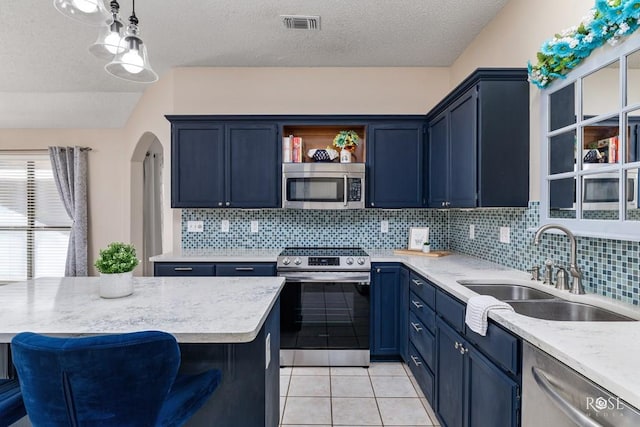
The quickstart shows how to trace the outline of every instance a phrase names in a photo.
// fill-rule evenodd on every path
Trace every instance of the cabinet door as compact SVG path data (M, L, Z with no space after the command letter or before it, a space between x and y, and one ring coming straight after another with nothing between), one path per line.
M225 264L216 264L216 276L276 276L276 265L272 263L249 264L225 263Z
M399 350L402 360L406 362L408 361L408 352L409 338L408 334L409 316L409 292L410 276L408 268L400 267L400 288L399 311Z
M215 276L215 265L210 263L154 263L154 276Z
M371 356L393 356L399 354L399 345L400 341L399 332L399 325L400 317L399 313L400 301L399 283L400 271L400 266L394 266L372 265L371 301L371 322L372 326L371 333Z
M468 346L467 362L468 382L468 405L469 427L517 427L519 418L520 394L518 384L510 378L480 353L472 347Z
M240 125L227 125L226 130L227 147L229 170L226 182L226 195L225 206L229 207L252 208L280 207L280 183L281 169L279 168L280 160L277 137L277 129L275 125Z
M181 123L172 125L171 207L175 208L186 207L220 207L224 201L224 178L225 174L224 143L223 125L192 123Z
M449 111L450 121L450 135L449 142L450 146L449 197L450 207L475 207L477 203L477 92L474 87L452 105Z
M445 112L436 118L429 126L428 157L428 207L439 208L444 206L448 199L449 153L448 155L449 116Z
M422 158L423 122L417 123L404 123L370 126L367 141L367 149L369 173L368 178L368 206L384 208L405 208L421 207L423 203L422 196Z
M438 317L437 322L437 338L436 383L436 411L446 427L463 427L465 410L464 395L465 382L464 373L464 364L465 358L460 350L460 346L469 347L459 335Z

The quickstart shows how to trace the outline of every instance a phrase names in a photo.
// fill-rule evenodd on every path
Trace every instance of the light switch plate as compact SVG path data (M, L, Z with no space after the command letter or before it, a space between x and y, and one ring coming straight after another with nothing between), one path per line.
M228 233L230 229L230 224L229 220L222 220L221 223L220 227L220 231L224 233Z
M381 233L388 233L389 231L389 222L386 220L382 220L380 224L380 229Z
M500 235L499 239L501 243L511 244L510 243L510 227L500 227Z
M256 220L252 220L251 223L251 233L257 233L259 228L259 222Z
M187 221L187 232L203 232L204 228L203 221Z
M475 226L474 224L470 224L469 227L469 239L475 239Z

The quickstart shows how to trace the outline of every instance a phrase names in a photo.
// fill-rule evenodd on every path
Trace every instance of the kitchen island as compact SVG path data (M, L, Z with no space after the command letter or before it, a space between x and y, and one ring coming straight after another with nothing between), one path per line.
M238 278L234 277L194 277L134 278L134 293L128 297L116 299L103 299L98 296L99 277L77 278L44 278L0 286L0 299L3 303L0 319L1 373L6 366L7 343L19 332L28 331L54 336L77 336L122 333L145 330L163 330L175 336L180 345L182 356L181 373L193 373L212 368L222 369L223 381L212 397L187 425L192 426L277 426L279 409L279 296L285 280L277 277Z

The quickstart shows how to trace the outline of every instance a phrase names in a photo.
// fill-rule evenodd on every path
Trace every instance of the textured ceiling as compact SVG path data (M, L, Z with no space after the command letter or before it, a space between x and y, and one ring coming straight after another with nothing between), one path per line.
M136 7L142 37L147 44L151 65L160 76L173 67L198 66L220 67L229 66L297 67L302 66L347 66L364 67L387 66L449 66L508 0L244 0L137 0ZM96 37L96 29L75 22L58 13L50 0L0 0L0 127L9 128L35 127L84 128L122 126L146 85L126 82L111 76L102 70L104 63L87 52ZM321 31L286 30L278 17L283 14L321 15ZM122 18L126 20L131 10L131 0L120 0Z

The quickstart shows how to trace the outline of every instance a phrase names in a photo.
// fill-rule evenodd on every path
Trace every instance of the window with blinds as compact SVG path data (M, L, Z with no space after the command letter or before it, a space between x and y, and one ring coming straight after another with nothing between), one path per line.
M50 161L47 154L32 154L26 155L6 154L0 153L0 260L0 282L17 281L46 276L63 276L70 230L72 223L59 196L54 180Z

